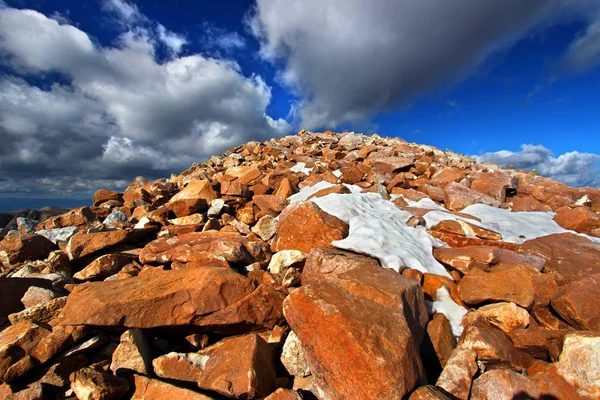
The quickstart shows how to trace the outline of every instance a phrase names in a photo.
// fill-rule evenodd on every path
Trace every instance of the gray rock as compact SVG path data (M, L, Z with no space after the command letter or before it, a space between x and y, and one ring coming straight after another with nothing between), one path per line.
M78 227L68 227L46 230L41 230L36 232L38 235L43 236L51 241L56 244L60 242L64 243L68 242L73 235L78 232Z
M114 223L117 222L128 222L127 216L121 211L117 210L113 210L111 213L103 222L104 225L110 228L115 228Z

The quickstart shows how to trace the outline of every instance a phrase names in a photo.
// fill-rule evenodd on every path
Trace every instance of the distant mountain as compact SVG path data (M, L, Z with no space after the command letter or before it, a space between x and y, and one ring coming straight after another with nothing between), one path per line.
M10 198L0 198L0 214L11 214L27 209L34 209L38 210L47 207L55 207L71 209L83 206L90 205L90 201L85 199L68 199L40 198Z

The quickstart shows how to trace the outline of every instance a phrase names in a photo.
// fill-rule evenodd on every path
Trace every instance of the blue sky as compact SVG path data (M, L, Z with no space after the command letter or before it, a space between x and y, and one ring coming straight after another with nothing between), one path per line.
M129 0L68 1L60 0L5 0L0 7L0 138L4 144L0 154L0 208L19 208L19 199L51 198L58 205L62 199L88 199L97 188L123 189L137 174L155 178L168 176L239 143L290 134L301 128L345 130L394 136L526 169L533 169L574 186L600 186L600 113L600 3L588 1L525 1L485 2L393 0L370 1L272 0L214 2Z

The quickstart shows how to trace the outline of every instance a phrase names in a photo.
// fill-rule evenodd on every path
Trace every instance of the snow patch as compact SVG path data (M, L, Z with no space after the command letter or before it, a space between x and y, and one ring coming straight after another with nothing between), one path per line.
M326 181L321 181L310 187L305 187L297 193L293 195L288 197L290 204L301 201L305 201L312 195L322 190L335 186L337 186ZM353 193L361 193L362 189L355 185L343 184Z
M377 193L353 193L349 194L332 194L311 200L326 212L339 218L349 224L349 234L347 238L332 243L336 248L350 250L378 258L383 266L399 272L406 267L425 272L452 278L443 266L433 257L432 248L445 246L442 242L428 234L424 228L413 228L406 225L406 221L412 217L411 213L401 210L393 203L384 199Z
M296 165L290 168L290 171L295 172L300 172L308 176L313 169L313 167L309 168L305 166L307 165L303 162L298 162Z
M462 334L463 330L462 324L461 324L464 317L468 311L463 307L457 304L451 296L448 290L444 285L436 291L437 300L433 302L425 301L428 307L432 313L440 313L445 315L450 323L453 335L457 338Z

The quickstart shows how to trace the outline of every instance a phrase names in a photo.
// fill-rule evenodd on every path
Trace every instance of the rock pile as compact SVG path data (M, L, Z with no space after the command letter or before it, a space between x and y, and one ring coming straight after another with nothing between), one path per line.
M577 189L528 173L477 163L474 159L393 138L301 131L298 135L242 145L168 179L151 182L139 177L122 193L98 190L91 204L35 223L21 219L0 243L0 398L13 399L225 399L427 399L600 398L600 189Z

